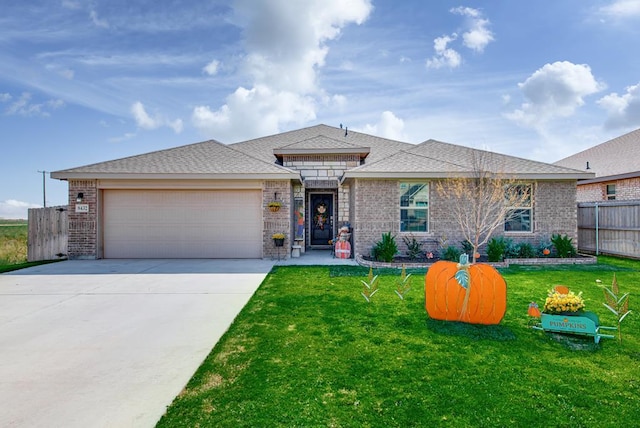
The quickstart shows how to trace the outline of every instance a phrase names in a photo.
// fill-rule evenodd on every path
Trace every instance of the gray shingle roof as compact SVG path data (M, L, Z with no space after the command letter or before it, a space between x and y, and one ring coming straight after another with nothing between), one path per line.
M303 142L308 150L313 145L318 144L319 149L326 148L317 143L333 141L329 143L335 146L339 142L361 148L370 147L370 153L367 158L367 162L373 162L391 155L404 148L413 147L413 144L391 140L357 132L321 124L306 128L232 144L229 146L246 153L251 154L263 160L270 162L275 162L274 149L283 148L295 144Z
M300 177L298 172L278 165L273 151L320 150L326 152L334 150L365 154L370 150L364 165L346 172L344 177L422 177L445 177L473 172L473 159L483 158L492 160L496 172L513 173L521 177L549 179L569 179L592 178L593 174L544 163L488 152L432 140L416 145L387 139L325 125L317 125L306 128L228 145L222 144L213 140L54 172L50 176L58 179L81 178L197 178L243 179L272 178L292 179Z
M181 176L185 175L210 176L238 176L237 178L248 175L272 175L296 177L298 174L286 168L256 158L215 141L211 140L203 142L94 164L53 172L51 177L60 179L79 177L94 178L115 176L122 177L126 176L155 175Z
M590 168L587 172L594 172L597 179L598 178L629 174L640 175L640 129L633 131L590 148L568 157L554 163L557 165L586 171L587 161Z
M497 173L513 175L523 178L566 179L589 178L589 174L584 172L549 164L502 154L490 152L433 140L429 140L420 144L400 151L386 158L373 163L368 163L362 166L346 172L345 177L365 177L384 176L399 177L408 176L429 178L444 177L469 174L477 169L473 166L482 163L483 167Z

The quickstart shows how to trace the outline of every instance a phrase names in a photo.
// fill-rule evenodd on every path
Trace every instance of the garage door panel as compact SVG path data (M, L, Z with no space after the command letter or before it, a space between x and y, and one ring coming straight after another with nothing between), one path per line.
M148 190L104 190L103 197L104 258L262 258L262 209L261 192L257 190L176 191Z

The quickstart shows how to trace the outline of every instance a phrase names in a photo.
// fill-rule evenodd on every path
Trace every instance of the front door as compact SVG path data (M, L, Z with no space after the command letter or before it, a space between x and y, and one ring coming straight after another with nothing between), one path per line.
M312 193L310 196L310 245L315 246L330 246L329 241L333 239L334 235L333 230L333 193Z

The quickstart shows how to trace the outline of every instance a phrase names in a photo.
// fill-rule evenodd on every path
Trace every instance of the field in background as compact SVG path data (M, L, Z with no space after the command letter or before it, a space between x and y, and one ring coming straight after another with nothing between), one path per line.
M25 263L27 260L27 247L28 225L26 220L6 220L0 219L0 267L10 265Z

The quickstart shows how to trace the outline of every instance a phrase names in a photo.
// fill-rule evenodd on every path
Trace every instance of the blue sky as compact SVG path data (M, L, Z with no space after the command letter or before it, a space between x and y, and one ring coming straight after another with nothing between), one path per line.
M1 0L0 31L0 218L26 218L27 207L43 206L42 174L37 171L53 171L212 139L228 143L323 123L414 143L434 139L543 161L552 162L640 127L640 0L437 1L357 0L239 0L235 1L39 0L16 2ZM47 206L67 204L67 184L46 176Z

